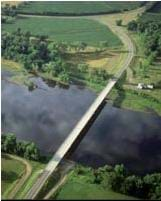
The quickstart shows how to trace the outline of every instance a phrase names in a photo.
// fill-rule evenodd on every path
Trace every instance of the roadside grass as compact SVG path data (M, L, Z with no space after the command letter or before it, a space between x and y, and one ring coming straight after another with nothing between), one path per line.
M19 191L18 192L16 196L15 195L15 199L24 199L27 193L36 181L39 175L44 168L46 164L44 163L33 161L27 161L31 164L32 168L32 172L30 176L26 181Z
M125 4L126 3L120 2L91 2L87 1L85 2L39 2L29 2L26 4L22 4L19 9L18 11L19 13L30 14L39 14L50 15L57 14L55 15L62 14L72 14L76 15L83 14L102 13L117 12L125 10L129 10L134 9L142 5L142 2L129 2Z
M71 171L68 176L66 183L56 192L54 194L50 199L62 200L64 199L75 200L73 199L79 200L77 199L81 200L94 199L92 200L99 199L113 199L132 200L136 198L128 196L118 193L114 192L111 190L105 189L99 185L97 184L92 184L88 182L86 176L82 175L83 176L73 176L73 171Z
M12 32L17 30L20 27L23 32L28 31L30 31L33 36L40 35L45 35L49 36L50 39L59 42L64 42L64 41L69 43L78 42L84 42L92 46L98 46L101 40L102 41L106 41L108 42L108 46L111 47L119 46L122 44L119 38L106 26L100 23L93 20L87 19L76 19L58 18L46 17L48 18L42 17L18 17L20 18L16 19L14 23L10 24L3 24L2 27L2 31Z
M1 169L2 178L1 176L2 196L2 198L7 198L9 194L15 186L18 179L20 179L23 175L25 171L25 165L19 161L11 158L7 156L2 154L1 163L2 164Z

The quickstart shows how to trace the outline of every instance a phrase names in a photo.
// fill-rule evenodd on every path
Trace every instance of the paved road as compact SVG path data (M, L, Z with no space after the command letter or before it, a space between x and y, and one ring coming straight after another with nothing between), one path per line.
M127 69L131 62L133 58L134 54L134 46L131 40L122 27L119 27L106 21L102 22L109 26L110 29L117 34L124 44L128 52L127 57L124 62L120 71L115 75L115 79L110 79L106 86L103 90L98 96L92 104L84 115L80 120L72 131L61 145L47 165L43 172L39 177L36 182L27 194L26 199L34 199L41 189L49 177L54 171L57 167L60 162L71 147L74 142L90 120L99 107L103 102L113 87L121 76L123 72Z

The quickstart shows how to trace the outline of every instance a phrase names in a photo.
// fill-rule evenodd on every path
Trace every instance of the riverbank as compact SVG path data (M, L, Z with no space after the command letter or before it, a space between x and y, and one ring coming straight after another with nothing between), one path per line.
M8 81L14 84L23 85L29 87L33 85L33 89L36 88L36 87L30 78L35 77L40 77L50 83L54 82L53 83L61 86L61 85L65 87L69 87L70 84L77 84L83 87L86 87L95 92L98 93L106 86L107 82L108 81L95 82L91 82L88 78L87 72L85 76L84 74L84 79L80 79L79 75L75 77L72 76L71 81L62 81L61 79L50 74L49 73L37 72L31 73L33 72L29 72L23 68L22 64L9 60L2 59L1 63L2 67L2 70L6 70L11 72L12 74L13 75L8 78Z
M88 167L77 165L66 177L64 182L54 194L49 198L58 200L63 199L104 199L134 200L141 199L160 199L160 195L159 190L161 182L161 173L156 173L140 176L128 173L123 165L115 165L114 167L106 165L106 166L95 169Z

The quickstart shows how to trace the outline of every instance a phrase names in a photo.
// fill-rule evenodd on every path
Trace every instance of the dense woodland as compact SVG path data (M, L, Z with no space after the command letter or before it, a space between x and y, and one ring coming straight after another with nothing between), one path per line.
M35 143L27 141L17 141L15 134L11 133L6 133L8 134L3 134L1 138L1 150L3 153L7 153L14 154L18 155L27 159L38 161L40 160L40 152L38 148Z
M157 58L155 57L161 56L161 16L159 15L155 15L146 13L141 16L136 21L134 20L128 23L128 30L137 32L143 36L144 50L145 55L147 56L150 63L154 61Z

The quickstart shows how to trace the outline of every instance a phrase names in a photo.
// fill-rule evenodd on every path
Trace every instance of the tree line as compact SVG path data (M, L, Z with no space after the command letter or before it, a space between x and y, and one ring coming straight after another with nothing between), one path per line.
M148 56L150 63L150 64L155 60L157 56L161 55L161 21L156 19L156 17L152 15L150 16L146 14L141 15L137 20L133 20L127 24L129 25L127 26L128 30L137 32L143 36L144 52L146 56ZM159 19L159 16L158 17Z
M161 173L146 174L145 176L140 176L133 174L129 173L125 168L123 164L119 165L115 165L114 167L107 165L104 166L97 169L93 169L89 167L84 167L78 164L74 170L73 175L74 177L83 176L83 177L88 183L101 185L102 187L106 189L110 189L116 192L117 192L131 196L144 199L161 199Z
M15 5L10 5L6 3L6 4L1 7L1 23L14 23L12 22L16 19L17 15L17 6Z
M40 157L40 152L38 148L34 142L24 141L17 141L15 134L11 133L5 133L7 134L2 134L1 141L1 151L5 153L15 154L19 156L23 157L27 159L38 161L40 160L41 156Z

